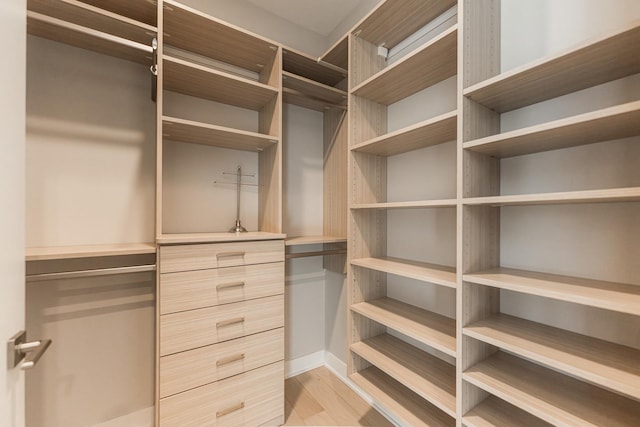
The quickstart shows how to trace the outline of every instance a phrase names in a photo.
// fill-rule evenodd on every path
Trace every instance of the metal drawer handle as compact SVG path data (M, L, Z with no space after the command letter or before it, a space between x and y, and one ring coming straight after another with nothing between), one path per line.
M246 357L244 353L238 353L240 354L230 356L217 360L216 365L216 366L220 366L228 364L237 361L242 360Z
M221 252L216 254L217 259L218 258L227 257L244 257L245 253L244 251L236 251L234 252Z
M239 287L243 287L245 286L245 282L234 282L232 283L220 284L215 288L218 290L232 288Z
M216 412L216 417L219 418L239 410L243 409L245 405L244 400L243 402L223 410L219 411Z
M227 326L235 324L242 323L245 321L245 317L237 317L239 318L235 318L217 322L215 327L220 327Z

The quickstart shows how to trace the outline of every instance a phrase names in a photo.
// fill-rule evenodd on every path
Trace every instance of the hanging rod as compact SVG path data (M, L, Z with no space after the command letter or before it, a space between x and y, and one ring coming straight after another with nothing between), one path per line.
M26 275L26 282L35 282L52 280L78 278L93 277L133 273L156 271L156 264L151 264L149 265L145 265L109 268L100 269L82 270L63 272L34 274Z
M290 253L285 255L285 259L291 259L307 257L320 256L330 255L343 254L347 253L347 249L338 249L334 250L328 250L308 252L294 253Z

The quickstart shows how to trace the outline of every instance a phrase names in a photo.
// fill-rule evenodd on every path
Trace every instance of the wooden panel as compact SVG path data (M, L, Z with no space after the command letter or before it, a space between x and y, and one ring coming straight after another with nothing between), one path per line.
M382 156L391 156L455 140L457 135L457 113L454 111L416 124L382 136L357 144L350 149Z
M321 56L319 60L323 62L329 63L337 66L346 70L348 69L348 37L349 36L345 35L332 46Z
M350 62L349 81L348 89L350 90L386 67L386 59L377 54L378 46L370 43L362 38L351 35L349 37Z
M304 53L286 47L283 51L283 71L295 74L328 86L335 86L347 77L346 67L338 67L319 63L318 59L312 57Z
M456 417L456 406L455 367L390 335L382 334L382 335L352 344L350 349L388 375L395 379L421 397L452 417Z
M164 398L188 390L208 384L279 361L284 360L284 328L273 330L212 345L160 358L160 397Z
M283 234L257 231L251 231L244 233L191 233L165 234L157 236L156 240L159 245L183 244L196 243L220 242L247 241L274 240L282 240L287 236Z
M347 240L346 237L324 236L296 236L294 237L288 237L285 241L285 246L311 245L319 244L336 243L346 243Z
M504 158L606 141L640 135L640 101L629 103L572 117L483 138L465 143L464 148L496 157Z
M122 256L144 254L152 254L156 253L156 245L153 243L125 243L121 244L88 245L70 246L40 247L26 248L25 261L58 260L93 257Z
M160 316L160 357L253 334L284 326L284 295L269 297L213 307L170 314Z
M173 272L236 266L280 262L284 261L284 244L282 240L268 241L238 242L166 246L160 247L160 273L168 273Z
M564 192L501 196L469 198L463 199L463 203L467 205L513 206L555 204L571 204L594 203L629 202L640 201L640 187L634 187L632 188L621 188Z
M507 315L499 315L472 324L464 328L463 334L478 339L534 361L564 372L575 377L608 389L640 400L640 350L616 344Z
M172 0L164 0L164 27L166 44L249 70L257 72L261 72L264 67L271 63L278 49L278 44L191 8Z
M463 59L461 66L461 75L459 91L460 97L463 89L471 85L492 77L500 72L501 56L501 0L460 0L458 23L463 34L462 42L460 46L460 54Z
M455 268L451 267L390 257L382 257L380 258L371 258L351 259L351 265L357 266L422 281L436 284L447 287L456 288L456 275Z
M155 0L138 1L126 0L111 0L107 1L101 0L80 0L81 2L89 4L132 19L154 26L156 25L157 7L157 1Z
M347 92L314 81L285 71L283 71L283 87L296 91L310 98L330 104L342 105L346 105Z
M339 106L315 98L311 98L304 93L284 87L283 90L283 102L286 104L294 105L324 113L327 109L339 108L346 111L346 106Z
M390 105L417 92L455 75L457 71L457 26L453 26L427 43L423 46L392 65L379 72L352 89L352 93L384 105Z
M28 10L67 22L79 25L101 32L110 34L145 45L150 46L153 39L156 35L156 29L155 24L149 25L134 20L75 0L28 0L27 5Z
M324 111L323 148L323 234L337 236L347 236L348 194L348 188L345 184L348 180L348 127L347 112L334 109ZM338 270L339 266L334 266L333 270Z
M500 352L463 373L463 379L556 426L587 426L628 427L637 426L640 403L601 389L512 356Z
M199 122L164 116L163 119L163 138L171 140L233 149L256 152L259 152L278 143L277 137L220 126Z
M279 417L284 417L284 365L282 361L230 378L159 400L159 422L164 427L174 426L179 427L222 426L261 425Z
M400 383L374 367L372 367L357 373L352 374L348 377L366 393L372 396L376 402L400 421L403 425L412 426L451 427L455 426L455 420L407 389Z
M611 81L640 72L640 58L637 54L637 47L640 42L640 22L636 21L621 30L582 44L554 55L549 56L504 73L467 88L463 93L474 100L498 112L502 113Z
M160 292L159 307L161 314L164 314L207 307L276 295L284 293L284 263L271 263L238 267L232 267L161 274L159 280L159 288Z
M447 10L456 5L456 0L434 0L430 1L418 0L387 0L383 2L358 24L353 28L355 34L375 45L383 45L390 49L443 13Z
M432 200L420 201L398 202L370 203L360 203L351 205L349 209L358 210L368 209L377 210L406 209L444 208L452 208L457 206L457 199L445 199L443 200Z
M104 54L150 66L152 62L152 49L150 45L146 45L85 27L33 12L27 11L27 30L29 34Z
M277 89L261 83L253 81L224 72L176 58L165 55L163 59L164 71L164 90L176 92L257 111L270 102L278 93Z
M463 424L469 427L495 427L514 426L518 425L530 427L551 427L552 425L535 417L528 413L498 398L491 396L470 411L462 418Z
M417 340L455 358L456 354L455 320L430 312L408 304L385 297L371 301L354 304L349 308L354 312Z
M506 268L497 268L491 270L464 275L463 279L469 282L504 289L580 304L636 315L640 315L640 287L636 285L617 283L528 271Z

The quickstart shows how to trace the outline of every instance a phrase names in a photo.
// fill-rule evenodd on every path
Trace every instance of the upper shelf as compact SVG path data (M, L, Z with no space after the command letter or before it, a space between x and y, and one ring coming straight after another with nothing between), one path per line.
M344 69L331 64L323 64L316 59L310 56L286 47L283 51L283 71L291 73L325 85L333 87L347 78L347 71Z
M408 209L444 208L455 208L457 205L457 199L441 199L439 200L409 201L405 202L393 202L371 203L360 203L351 205L349 209L358 210L365 210L369 209L374 210Z
M41 247L36 247L26 248L25 255L27 261L35 261L58 260L95 257L118 256L145 254L152 254L156 253L156 247L155 243L129 243L127 244L114 244L92 245Z
M528 154L630 137L640 134L640 100L620 105L547 123L483 138L464 143L464 148L496 157L503 158Z
M384 105L390 105L415 93L457 74L457 25L454 25L428 42L423 46L392 65L374 75L352 89L352 93Z
M343 69L348 69L348 36L346 35L339 40L331 47L320 57L320 61L323 62L335 65Z
M240 150L258 152L270 147L277 143L278 139L272 136L262 134L253 132L245 131L204 123L164 116L163 119L163 137L171 140Z
M452 288L457 288L455 268L439 265L390 257L382 258L369 258L355 259L351 261L352 265L396 275Z
M354 27L353 34L375 45L384 45L389 50L446 11L457 4L457 0L386 0L380 4L358 24Z
M324 105L328 106L333 105L344 107L346 104L347 92L342 90L337 89L297 75L283 70L282 79L283 77L283 89L289 89L289 92L285 91L285 95L297 95L297 97L290 97L284 101L297 105L302 104L301 106L308 108L308 105L306 101L296 102L298 98L306 98L310 101L314 101L324 109Z
M399 130L361 143L352 147L351 150L384 156L391 156L455 140L457 135L457 112L453 111Z
M463 203L467 205L513 206L556 204L573 204L596 203L631 202L640 201L640 187L633 187L629 188L622 188L560 192L532 194L496 196L469 198L463 199Z
M172 91L253 110L259 110L271 101L277 95L278 90L270 86L225 72L180 59L164 55L163 60L163 81L165 90Z
M640 72L640 58L637 47L640 43L640 22L636 21L622 30L582 44L576 47L517 68L471 86L464 90L465 95L499 113L503 113L631 75Z
M288 237L285 241L285 246L312 245L318 244L341 243L346 243L347 241L346 237L324 236L295 236L293 237Z
M164 27L165 37L164 42L169 45L259 73L272 63L279 48L277 44L264 38L172 0L164 0Z
M139 0L135 1L129 0L111 0L107 1L103 0L79 0L85 3L98 7L99 7L112 12L153 26L157 26L157 0Z

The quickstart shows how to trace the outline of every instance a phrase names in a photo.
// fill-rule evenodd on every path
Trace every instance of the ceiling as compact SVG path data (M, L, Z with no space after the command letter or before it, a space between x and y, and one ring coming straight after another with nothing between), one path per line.
M307 29L324 37L328 36L355 8L366 0L248 0L251 4L278 16L299 26Z

